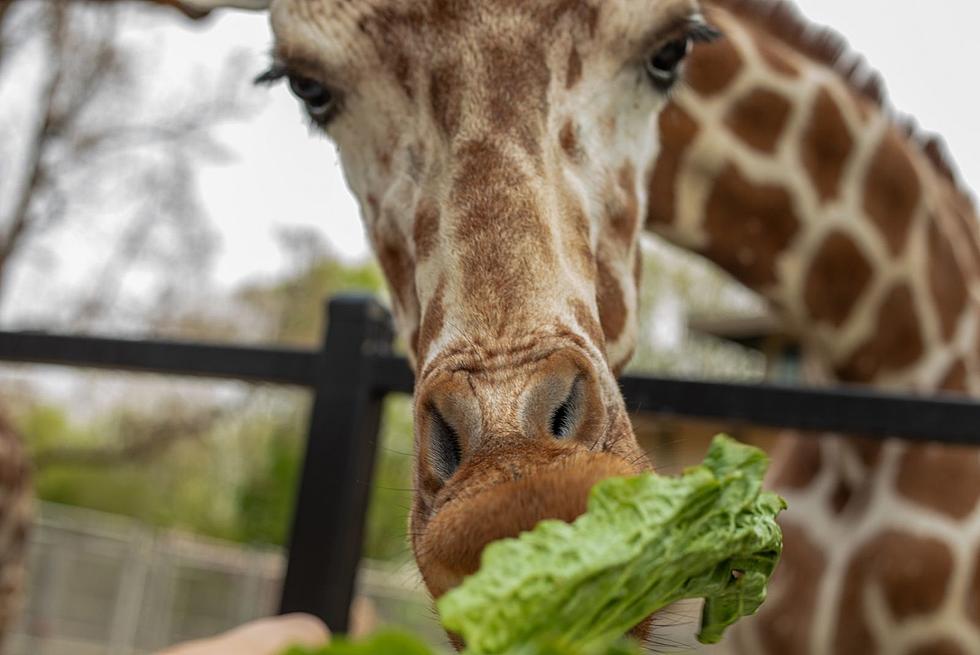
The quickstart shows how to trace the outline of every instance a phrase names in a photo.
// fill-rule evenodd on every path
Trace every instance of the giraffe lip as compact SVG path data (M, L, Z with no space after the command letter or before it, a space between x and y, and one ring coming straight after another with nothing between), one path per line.
M517 536L533 529L543 520L559 520L571 523L585 512L589 493L597 482L610 477L635 474L636 470L624 459L605 453L593 453L583 450L564 458L556 465L549 462L543 468L517 465L519 473L468 493L464 490L436 509L424 530L418 548L420 568L433 596L438 597L478 570L484 548L492 542Z

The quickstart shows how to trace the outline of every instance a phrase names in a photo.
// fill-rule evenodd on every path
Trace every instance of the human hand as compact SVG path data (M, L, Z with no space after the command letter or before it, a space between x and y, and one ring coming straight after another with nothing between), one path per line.
M157 653L156 655L277 655L291 646L296 645L311 647L321 646L329 642L330 632L318 618L304 614L291 614L282 616L259 619L212 638L204 639L173 646Z

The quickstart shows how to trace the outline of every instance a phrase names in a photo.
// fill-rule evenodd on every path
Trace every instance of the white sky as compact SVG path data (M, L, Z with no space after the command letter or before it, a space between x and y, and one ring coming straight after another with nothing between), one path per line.
M355 204L347 191L332 145L322 137L312 136L293 100L284 88L250 90L264 107L252 121L223 128L218 135L235 154L233 162L200 167L199 181L208 211L220 235L220 248L212 281L225 289L251 278L273 276L287 268L274 236L277 230L287 226L315 226L337 252L350 259L366 258L368 251ZM963 0L934 0L928 3L881 0L799 0L799 4L813 19L836 27L884 74L895 106L946 138L966 180L980 184L980 92L976 84L976 66L980 59L980 40L974 36L980 17L980 4ZM133 36L166 52L160 73L178 82L197 66L217 69L231 51L249 52L254 72L261 72L271 41L266 15L228 12L199 25L164 11L153 29ZM25 280L14 300L31 297ZM76 276L83 267L68 267Z

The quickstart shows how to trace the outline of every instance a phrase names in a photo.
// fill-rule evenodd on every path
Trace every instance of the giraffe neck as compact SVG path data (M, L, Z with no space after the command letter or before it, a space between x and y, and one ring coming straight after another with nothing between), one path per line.
M936 141L924 143L886 109L876 77L858 87L854 73L841 70L839 46L826 39L794 43L789 38L798 19L783 10L759 9L772 4L746 0L714 0L707 13L728 38L696 49L688 67L688 84L659 120L664 153L649 172L650 200L648 228L708 257L765 297L803 344L808 359L827 378L899 389L927 390L943 388L980 394L980 231L972 203L958 188Z
M766 298L785 325L799 337L808 361L827 379L918 391L941 389L980 394L980 231L974 206L959 189L937 142L923 142L889 113L875 75L860 85L838 38L809 29L784 3L755 0L708 0L707 16L728 38L694 50L688 68L688 87L678 92L659 123L663 153L649 172L648 228L712 260ZM973 653L980 642L980 455L974 450L835 437L820 439L797 436L783 440L771 481L791 504L783 520L785 545L782 567L759 619L738 631L736 642L742 653L875 654Z

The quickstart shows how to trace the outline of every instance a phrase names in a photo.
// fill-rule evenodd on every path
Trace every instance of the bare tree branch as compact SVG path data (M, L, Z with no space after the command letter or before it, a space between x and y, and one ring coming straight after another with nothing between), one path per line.
M12 4L14 0L0 0L0 27L2 27L8 10ZM0 61L2 61L2 41L0 41Z
M48 34L49 44L53 54L51 60L53 69L41 95L42 119L36 131L36 135L31 141L25 163L27 173L26 180L17 196L7 231L0 239L0 303L3 299L5 275L11 258L30 227L32 202L43 186L45 178L44 163L46 151L52 137L57 131L58 118L55 103L64 74L64 61L61 50L61 41L64 31L65 9L59 5L52 10Z
M62 1L32 5L23 2L17 23L47 21L45 36L47 76L35 89L37 100L25 98L36 125L26 129L10 126L10 132L31 133L23 147L0 152L3 169L24 171L15 188L4 188L7 212L0 216L0 307L10 294L10 264L26 247L61 221L98 220L100 216L128 216L125 226L111 229L122 237L106 243L84 289L73 292L78 301L60 302L54 315L45 316L45 322L78 320L92 328L121 308L131 314L122 320L145 319L154 308L149 295L141 294L150 304L143 309L123 300L125 274L136 266L167 271L153 282L165 285L158 297L180 297L169 293L188 279L172 273L203 271L214 242L196 183L196 161L219 161L228 156L227 149L212 136L215 126L247 117L254 107L242 100L244 58L231 56L223 71L187 91L147 103L143 94L152 76L141 75L139 55L118 42L116 13L108 1L91 3ZM200 94L202 83L210 92Z

